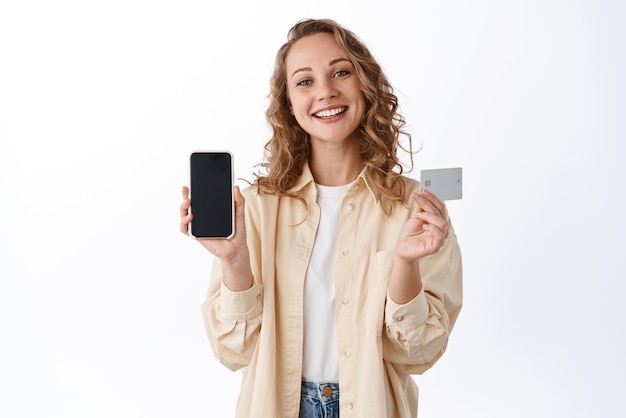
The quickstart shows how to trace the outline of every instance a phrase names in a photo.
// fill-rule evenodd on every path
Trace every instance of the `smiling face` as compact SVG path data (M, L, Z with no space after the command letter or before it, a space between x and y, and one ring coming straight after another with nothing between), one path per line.
M291 46L286 58L287 93L289 98L291 111L298 123L310 136L312 143L342 143L348 141L358 142L354 134L362 122L365 111L365 102L354 67L343 50L330 33L318 33L300 39Z

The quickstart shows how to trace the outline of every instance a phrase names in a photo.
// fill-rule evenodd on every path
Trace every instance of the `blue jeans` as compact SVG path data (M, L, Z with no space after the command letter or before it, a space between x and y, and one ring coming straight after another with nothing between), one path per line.
M336 383L319 383L302 380L300 408L299 418L339 418L339 385Z

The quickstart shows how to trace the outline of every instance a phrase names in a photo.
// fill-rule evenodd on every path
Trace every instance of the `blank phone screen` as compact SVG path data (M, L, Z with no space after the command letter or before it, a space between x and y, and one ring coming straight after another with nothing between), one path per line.
M197 238L230 238L234 232L234 215L232 190L233 186L232 173L232 155L228 152L193 152L190 158L190 174L191 212L193 216L191 224L191 234Z

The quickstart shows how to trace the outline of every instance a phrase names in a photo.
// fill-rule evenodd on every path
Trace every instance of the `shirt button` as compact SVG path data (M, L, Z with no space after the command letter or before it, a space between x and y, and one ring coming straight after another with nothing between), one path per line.
M351 356L351 352L349 351L345 351L344 354L346 358L350 358Z
M346 404L346 407L349 409L353 409L353 404L354 403L350 402Z
M403 315L400 315L396 317L396 321L403 321L404 317Z
M354 204L348 204L347 207L349 211L355 210L353 209L355 208Z
M346 305L350 302L349 301L347 298L343 298L342 300L342 304L345 305Z
M342 253L345 257L346 256L350 253L350 250L346 249L345 250L344 249Z
M256 296L256 300L259 301L261 300L261 294L259 294Z

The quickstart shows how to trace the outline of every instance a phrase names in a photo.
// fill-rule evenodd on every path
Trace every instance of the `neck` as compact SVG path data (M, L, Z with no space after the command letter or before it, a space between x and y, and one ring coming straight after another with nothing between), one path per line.
M339 148L334 150L324 149L313 149L311 155L309 163L311 171L316 183L325 186L339 186L347 184L355 180L364 168L364 166L357 149L351 148Z

